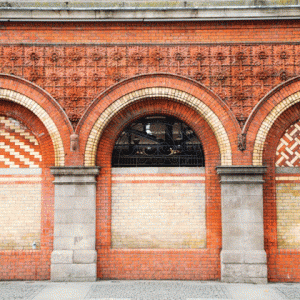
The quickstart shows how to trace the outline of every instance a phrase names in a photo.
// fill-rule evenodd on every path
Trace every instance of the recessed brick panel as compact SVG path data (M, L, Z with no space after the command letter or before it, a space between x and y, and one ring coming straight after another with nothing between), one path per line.
M300 249L300 176L293 175L289 176L285 174L280 174L282 175L276 177L276 198L277 220L277 229L278 249Z
M112 168L112 248L121 249L197 249L206 247L206 228L205 205L205 175L200 173L199 170L204 168L172 168Z
M0 237L0 250L26 250L33 249L32 244L36 243L36 249L40 249L41 231L41 175L23 175L19 174L7 175L0 175L0 192L1 196L0 201ZM32 169L38 172L39 174L41 169ZM0 168L0 174L2 173Z

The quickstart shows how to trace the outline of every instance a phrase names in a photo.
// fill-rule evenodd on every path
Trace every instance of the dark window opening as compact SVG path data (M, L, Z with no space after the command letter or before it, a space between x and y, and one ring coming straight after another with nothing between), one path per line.
M205 164L203 148L201 143L192 129L183 122L176 118L158 115L141 118L127 126L123 132L119 136L114 147L112 158L112 167L126 167L165 166L195 166L204 167Z

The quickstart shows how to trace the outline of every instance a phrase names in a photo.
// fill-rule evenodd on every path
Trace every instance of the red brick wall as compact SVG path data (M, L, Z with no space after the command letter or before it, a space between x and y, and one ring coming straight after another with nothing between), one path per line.
M98 150L97 163L101 168L97 189L97 232L98 274L99 278L198 279L220 279L221 224L220 191L219 179L214 168L220 164L218 147L212 131L204 120L191 109L180 104L162 99L138 102L117 115L108 126L101 139ZM191 126L202 140L206 154L207 220L207 249L186 251L182 250L171 251L163 250L110 250L110 166L112 149L118 133L132 120L148 113L168 114L176 116ZM122 94L147 86L167 85L171 82L176 89L189 90L214 110L222 122L229 136L235 165L251 165L254 140L259 126L273 106L290 94L300 89L298 82L280 90L268 98L268 103L258 107L246 126L247 138L247 149L242 152L237 149L237 136L240 130L233 113L240 118L245 104L242 93L238 98L235 93L240 83L229 78L240 70L238 65L232 52L227 54L232 58L233 64L230 70L229 65L214 62L213 70L217 73L221 71L229 73L228 86L222 85L214 87L215 93L203 92L201 85L186 79L163 78L159 76L151 76L143 79L147 84L137 79L116 85L111 81L112 88L97 98L89 110L84 115L84 110L91 102L81 102L88 98L93 100L98 92L97 83L92 86L84 78L85 86L92 91L84 97L69 97L69 90L57 86L49 88L46 83L43 87L51 94L42 93L38 85L42 85L41 81L35 81L36 86L20 79L14 79L8 76L0 76L0 87L18 91L37 101L49 114L59 128L64 144L66 156L66 165L82 165L86 140L93 124L101 112ZM181 43L187 45L194 43L213 43L217 46L230 45L225 43L238 43L235 49L246 49L246 43L253 43L249 49L254 45L257 49L268 53L276 48L273 60L281 50L280 43L299 42L300 32L300 20L295 20L267 21L197 22L177 23L8 23L2 23L0 27L0 40L2 44L10 44L31 43L32 49L42 43L47 44L51 49L55 49L55 44L76 44L103 43L170 43L170 49ZM54 154L51 140L46 135L38 138L42 148L44 168L43 176L42 227L41 251L0 251L0 279L49 279L49 270L53 239L53 205L54 189L49 169L54 163ZM275 151L280 137L288 126L296 120L299 110L298 106L284 114L272 128L265 145L264 164L269 167L266 175L264 208L265 226L265 244L268 255L269 281L300 281L299 251L277 250L275 191ZM34 133L46 130L31 112L7 102L0 101L0 111L25 123ZM246 114L250 113L255 104L268 92L279 83L279 75L288 60L284 59L280 66L273 66L278 78L270 76L271 82L261 79L264 83L254 84L253 92L257 96L247 107ZM61 107L68 111L70 119L75 113L76 125L78 116L72 106L80 102L83 108L78 114L84 116L76 130L80 135L80 152L70 152L70 136L72 129ZM28 79L31 75L25 67L11 71ZM42 70L41 60L35 65L27 61L29 68L34 67L46 77ZM295 76L299 71L296 63L289 66ZM62 98L59 106L51 96ZM77 66L74 61L67 64L68 68ZM184 76L189 76L194 80L194 75L182 72ZM147 69L140 69L139 74L147 73ZM177 64L172 75L178 72ZM264 62L261 62L262 68L267 69ZM293 55L297 58L299 54L297 50ZM256 73L251 73L249 77L254 78ZM83 66L78 66L79 73ZM46 58L45 51L41 57ZM265 42L273 42L271 46ZM253 58L256 53L250 53ZM254 64L249 60L248 65ZM50 67L55 69L55 64Z

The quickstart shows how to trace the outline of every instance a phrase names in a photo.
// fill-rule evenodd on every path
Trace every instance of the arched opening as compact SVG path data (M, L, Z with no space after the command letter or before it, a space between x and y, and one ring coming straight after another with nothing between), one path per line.
M112 157L112 167L144 167L148 166L157 167L181 167L186 166L201 167L205 167L204 153L202 145L195 133L189 126L177 118L163 115L154 115L141 118L133 122L124 129L119 136L115 144Z
M98 253L98 277L104 279L181 279L198 280L218 279L220 275L221 221L220 186L215 167L220 163L220 153L217 141L211 128L205 120L191 108L180 103L161 98L136 101L116 114L103 131L98 146L96 164L101 167L97 183L96 224L96 249ZM207 266L207 256L214 262Z

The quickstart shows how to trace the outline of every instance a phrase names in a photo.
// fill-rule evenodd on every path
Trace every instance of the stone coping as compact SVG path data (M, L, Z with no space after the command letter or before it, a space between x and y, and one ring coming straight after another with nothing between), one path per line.
M211 21L234 20L257 20L290 19L300 19L300 6L296 5L282 6L283 5L267 6L232 6L198 7L91 7L49 7L45 6L41 7L27 7L9 6L3 7L4 2L0 1L0 21L20 21L24 22L29 21L97 21L112 22L116 21L145 22L156 22L161 21L165 22L180 21Z

